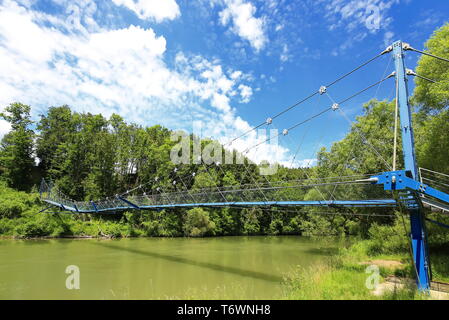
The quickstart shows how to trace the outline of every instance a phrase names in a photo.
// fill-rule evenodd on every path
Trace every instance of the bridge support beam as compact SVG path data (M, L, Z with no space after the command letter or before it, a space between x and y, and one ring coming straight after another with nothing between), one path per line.
M119 196L117 196L117 200L118 199L123 202L127 204L136 209L140 209L139 210L141 209L139 206L128 200Z
M409 99L408 91L406 70L404 60L404 53L403 44L400 40L393 44L393 54L395 61L397 88L398 95L397 96L400 119L400 124L402 137L403 153L405 166L405 170L410 171L414 180L418 180L418 172L415 153L411 111L408 99ZM429 290L431 277L430 270L430 265L427 244L427 237L422 209L420 208L409 208L411 228L411 234L410 234L413 251L413 256L417 277L417 283L419 290Z
M90 201L93 208L96 213L98 213L98 208L94 201Z

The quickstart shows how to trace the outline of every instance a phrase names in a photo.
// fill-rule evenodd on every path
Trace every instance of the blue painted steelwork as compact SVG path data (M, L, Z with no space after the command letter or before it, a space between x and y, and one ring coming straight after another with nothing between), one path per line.
M408 171L403 170L396 171L386 172L382 174L371 177L376 184L383 184L385 190L410 190L422 194L426 195L449 204L449 195L443 192L433 188L428 185L415 180L409 177Z
M52 204L51 206L49 206L39 211L37 214L44 212L54 207Z
M132 207L132 208L137 209L142 209L139 206L128 200L119 196L117 196L117 200L118 199L121 201L126 203Z
M404 51L402 41L398 41L393 44L393 54L395 61L396 78L398 89L398 105L399 109L402 138L402 142L405 170L411 172L411 178L418 179L418 168L416 162L416 158L414 146L414 137L412 123L412 118L410 106L408 101L409 97L407 82L408 81L404 59ZM418 208L409 208L411 228L411 239L413 250L413 256L417 274L417 285L420 290L429 290L431 277L427 245L427 238L422 210L419 206Z
M92 207L94 208L94 212L98 213L99 211L97 206L94 201L91 201Z
M275 201L253 202L224 202L202 203L196 203L157 205L152 205L140 206L137 208L144 210L158 210L174 208L208 207L252 207L257 206L300 207L309 206L332 207L396 207L398 203L393 199L381 199L377 200L341 200L319 201ZM72 207L65 207L65 210L80 213L104 213L112 211L110 210L119 211L136 209L136 207L131 205L130 201L123 201L129 204L129 206L101 209L95 206L94 210L77 210ZM59 206L61 205L49 200L43 200L46 202L53 205Z
M70 211L68 212L75 211L75 212L77 211L76 208L65 205L49 200L43 200L47 203L60 208L61 209L65 211Z

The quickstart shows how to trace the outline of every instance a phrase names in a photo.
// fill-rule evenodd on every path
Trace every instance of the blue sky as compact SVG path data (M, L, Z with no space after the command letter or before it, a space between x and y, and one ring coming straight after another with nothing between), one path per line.
M171 129L193 130L201 124L201 134L225 142L256 125L380 52L395 40L400 39L421 50L432 31L446 23L449 3L441 0L310 0L296 1L270 0L80 0L76 1L60 0L0 0L0 110L13 101L30 104L35 119L50 106L69 104L74 110L111 115L114 111L130 121L145 125L161 124ZM265 159L290 165L292 156L298 151L296 165L312 164L318 147L327 146L343 137L349 128L347 120L336 112L327 114L279 138L278 144L262 145L248 155L255 160ZM338 101L375 82L394 70L390 55L386 55L329 90L329 96ZM333 104L327 95L322 95L278 118L269 128L283 130ZM351 120L362 112L362 103L372 98L392 99L394 81L390 80L341 106ZM232 145L241 151L263 139L263 133L252 132ZM406 57L408 67L415 68L418 56L410 52ZM9 130L5 122L0 122L0 136Z

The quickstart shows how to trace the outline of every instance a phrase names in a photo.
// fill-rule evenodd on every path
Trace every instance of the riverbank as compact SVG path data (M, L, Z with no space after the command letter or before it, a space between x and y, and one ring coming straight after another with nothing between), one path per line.
M332 257L324 263L308 268L298 268L293 272L287 275L285 279L285 299L298 300L402 300L449 299L449 295L445 293L429 295L417 292L414 280L414 273L409 254L393 254L369 255L373 241L365 240L356 243L348 248L340 250L338 254ZM449 282L449 253L440 251L432 255L433 281ZM389 282L393 278L401 284L393 284ZM375 279L377 270L379 275L378 284Z

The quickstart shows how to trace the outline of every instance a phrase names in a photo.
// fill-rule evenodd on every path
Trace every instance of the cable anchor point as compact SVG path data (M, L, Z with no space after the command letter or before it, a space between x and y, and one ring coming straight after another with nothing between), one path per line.
M411 69L406 69L406 75L416 76L417 75L415 71Z
M402 45L403 50L413 50L413 46L412 48L411 45L407 43L403 42Z
M393 51L393 45L388 46L382 53L381 51L381 55L388 53L391 53L389 52Z
M388 79L396 76L396 72L394 71L389 75L388 75L386 79Z
M326 86L321 86L319 89L319 91L320 95L324 94L325 92L326 94L327 88Z

